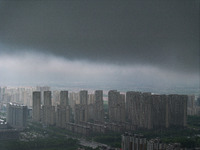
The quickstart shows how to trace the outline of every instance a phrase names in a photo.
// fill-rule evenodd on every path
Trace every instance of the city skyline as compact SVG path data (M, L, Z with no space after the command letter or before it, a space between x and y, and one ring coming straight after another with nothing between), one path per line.
M138 2L140 1L103 1L99 2L91 1L61 1L57 2L53 1L48 2L42 1L3 1L0 2L0 16L1 20L0 27L0 68L1 76L0 81L1 85L22 85L53 84L82 83L94 86L102 85L105 86L113 84L116 89L120 86L139 86L144 87L149 86L162 87L171 87L178 86L199 88L199 23L199 1L194 0L190 1L159 1L155 0Z

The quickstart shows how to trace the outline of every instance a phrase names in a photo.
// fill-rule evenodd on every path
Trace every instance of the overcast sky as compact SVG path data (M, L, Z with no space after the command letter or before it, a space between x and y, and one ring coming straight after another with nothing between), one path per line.
M161 86L177 86L181 85L190 86L198 86L199 82L199 62L200 57L199 50L200 19L199 0L143 0L127 1L117 0L65 0L37 0L0 0L0 83L4 84L25 83L36 83L43 82L47 84L50 82L58 83L77 82L87 82L91 84L93 82L119 82L122 84L131 83L144 86L150 85Z

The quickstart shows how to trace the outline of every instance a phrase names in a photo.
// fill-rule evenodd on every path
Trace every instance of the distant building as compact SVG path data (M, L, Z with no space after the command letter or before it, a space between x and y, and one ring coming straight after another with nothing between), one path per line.
M8 125L9 125L14 128L21 129L25 128L27 125L27 119L28 111L27 106L20 105L9 103L7 105L7 121Z
M33 105L32 103L33 109L32 111L33 121L40 122L41 120L41 92L37 91L33 92Z

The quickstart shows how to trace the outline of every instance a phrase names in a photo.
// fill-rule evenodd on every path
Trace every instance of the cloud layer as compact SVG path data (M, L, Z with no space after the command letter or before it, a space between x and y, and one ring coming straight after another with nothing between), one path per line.
M198 76L193 74L191 75L182 74L171 72L154 67L150 66L132 65L127 65L123 66L119 65L105 64L92 63L87 61L73 61L64 59L60 57L51 56L47 56L42 54L34 53L23 53L23 55L19 54L11 55L0 55L0 68L1 76L0 81L1 85L6 83L9 84L27 85L38 84L60 84L68 86L68 84L79 83L88 83L88 85L94 85L98 87L98 85L105 85L110 86L113 84L117 84L118 88L121 86L129 85L133 87L136 86L151 86L158 87L177 86L198 87Z
M101 1L95 1L91 0L85 1L80 0L74 1L13 1L0 1L0 47L0 52L5 53L31 52L36 51L45 54L58 56L68 60L75 61L79 60L84 61L121 65L148 66L170 71L185 73L199 73L199 60L199 2L194 0L189 1L185 0L161 1L157 0L147 1L120 1L122 0L109 1L105 0ZM4 45L5 49L2 48Z

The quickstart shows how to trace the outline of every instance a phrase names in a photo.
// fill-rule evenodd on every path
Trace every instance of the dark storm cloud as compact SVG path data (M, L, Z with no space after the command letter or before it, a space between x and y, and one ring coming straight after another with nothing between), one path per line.
M47 1L43 0L39 1L11 0L13 1L0 1L0 43L12 51L21 49L25 50L30 49L34 49L46 53L64 57L73 60L84 59L92 61L113 63L122 64L135 64L150 65L173 70L198 72L199 56L199 1L191 0L155 1L135 1L107 0L100 1L88 0L84 1L80 0L70 1L55 1L51 0Z

